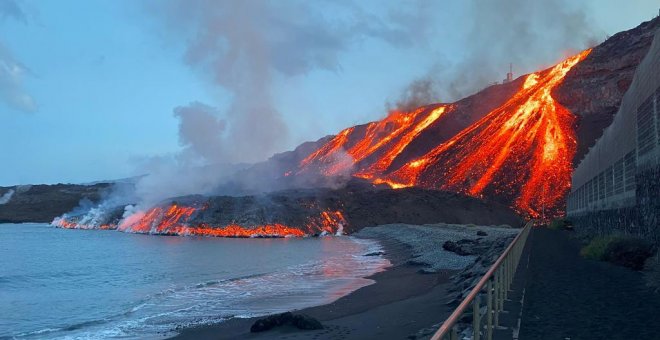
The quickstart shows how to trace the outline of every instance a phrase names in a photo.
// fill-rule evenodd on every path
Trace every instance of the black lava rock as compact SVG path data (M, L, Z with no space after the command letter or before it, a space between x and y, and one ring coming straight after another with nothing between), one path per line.
M319 320L306 315L300 314L298 315L294 315L292 320L292 324L299 329L306 330L314 330L323 329L323 326Z
M267 331L276 327L287 325L291 325L302 330L310 330L323 329L323 325L316 319L303 314L295 315L290 312L279 314L256 320L249 330L254 333Z
M261 332L269 330L275 327L281 326L287 324L291 322L293 318L293 314L289 312L285 312L285 313L274 315L269 316L265 318L259 319L252 325L250 331L253 332Z
M448 251L453 252L461 256L472 255L472 252L468 251L460 244L456 242L451 241L447 241L443 244L442 248Z

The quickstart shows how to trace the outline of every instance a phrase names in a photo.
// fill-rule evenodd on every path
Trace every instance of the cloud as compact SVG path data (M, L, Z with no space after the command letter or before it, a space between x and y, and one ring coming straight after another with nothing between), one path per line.
M29 69L13 56L12 52L0 40L0 100L13 109L24 112L35 112L37 109L37 105L34 99L24 90L23 83L25 76L30 74ZM18 2L11 0L2 0L0 3L0 22L9 19L13 19L27 23L27 17L20 7Z
M25 76L30 73L29 70L13 57L10 51L5 46L0 43L0 100L4 101L9 106L17 110L25 112L33 112L37 110L37 106L35 101L23 88L23 80Z
M0 19L5 19L9 18L13 19L27 23L27 17L25 13L19 4L19 2L14 0L0 0Z

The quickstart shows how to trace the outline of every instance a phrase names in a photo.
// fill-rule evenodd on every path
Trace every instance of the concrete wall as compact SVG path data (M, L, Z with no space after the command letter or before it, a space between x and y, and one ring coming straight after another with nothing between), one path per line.
M638 206L637 191L646 189L636 181L645 177L637 175L641 168L650 171L660 164L660 36L658 30L649 51L636 70L633 82L623 98L621 106L611 125L604 131L603 135L591 149L575 170L572 177L572 186L567 205L567 214L573 217L599 211L609 211Z

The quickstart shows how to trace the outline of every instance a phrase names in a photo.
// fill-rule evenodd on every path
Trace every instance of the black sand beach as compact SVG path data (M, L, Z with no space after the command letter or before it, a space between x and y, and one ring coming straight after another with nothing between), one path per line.
M325 329L316 331L302 331L289 326L260 333L250 333L250 326L259 318L233 319L220 324L186 329L173 339L233 339L237 338L258 339L327 339L331 338L354 339L362 339L405 338L424 328L429 327L442 321L450 312L450 308L446 306L448 280L454 271L425 274L419 272L419 266L405 263L412 255L408 246L390 240L382 242L388 258L393 264L389 269L371 277L376 283L358 290L330 304L296 311L316 318L323 323Z
M448 281L454 271L425 274L419 272L419 267L405 263L412 255L407 246L393 241L383 243L388 258L394 265L388 269L371 277L376 283L358 290L330 304L301 310L296 312L316 318L323 323L324 329L316 331L302 331L288 326L260 333L250 333L250 326L259 318L233 319L221 324L186 329L173 339L234 339L238 338L255 339L328 339L332 338L351 339L382 339L386 338L401 339L414 334L421 329L432 326L443 320L452 311L446 306Z
M369 277L376 283L360 289L330 304L294 311L295 314L304 314L319 320L325 328L321 330L300 330L291 326L286 326L259 333L251 333L250 328L255 321L262 318L234 319L218 324L184 329L174 339L352 339L395 339L414 338L422 334L430 335L453 310L447 303L453 298L448 291L452 286L450 279L458 270L445 269L434 272L428 272L428 268L411 260L421 258L420 254L407 244L391 237L381 235L377 239L382 243L387 258L394 264L385 271ZM435 227L407 226L427 232ZM476 234L476 228L464 229L471 234ZM442 249L442 241L437 239L437 248ZM466 257L461 259L471 262L473 258ZM516 232L512 230L502 230L506 233Z

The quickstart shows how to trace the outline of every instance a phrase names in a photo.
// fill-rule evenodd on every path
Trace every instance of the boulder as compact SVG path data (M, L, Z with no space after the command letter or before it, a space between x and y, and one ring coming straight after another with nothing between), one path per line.
M250 331L254 333L267 331L279 326L290 325L302 330L312 330L323 329L321 322L316 319L306 315L301 314L295 315L290 312L286 312L281 314L272 315L258 320L251 326Z
M473 240L460 240L457 242L451 241L447 241L442 245L443 249L457 254L461 256L471 255L475 254L474 250L474 246L476 242Z
M261 332L269 330L275 327L281 326L290 323L293 318L293 314L290 312L280 313L282 314L272 315L265 318L259 319L252 325L250 331L253 332Z
M302 330L314 330L323 329L321 322L316 319L309 316L302 314L294 315L291 321L292 325Z

